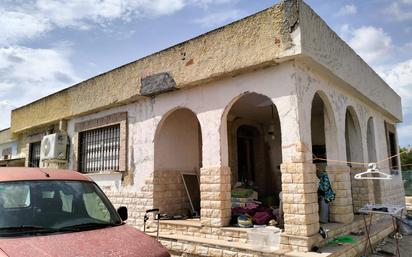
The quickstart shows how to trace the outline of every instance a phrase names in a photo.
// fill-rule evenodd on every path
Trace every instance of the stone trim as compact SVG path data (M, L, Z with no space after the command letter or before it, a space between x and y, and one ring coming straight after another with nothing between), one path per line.
M231 216L231 187L230 176L231 172L229 167L223 166L221 167L203 167L200 171L200 182L201 204L201 225L209 227L219 227L226 226L229 224Z
M99 118L89 120L81 122L75 124L75 132L79 133L88 130L96 129L101 127L105 127L110 125L114 125L122 122L127 120L127 112L120 112L113 114L109 115Z
M73 137L73 154L72 158L73 162L73 170L78 171L79 153L79 134L82 132L109 126L119 124L120 126L120 141L119 164L119 170L117 171L124 172L127 170L127 149L128 127L127 123L128 117L128 112L119 112L99 118L76 123L75 126L75 133Z
M292 236L300 236L309 237L318 233L319 229L318 201L317 188L316 165L307 162L305 163L281 163L282 180L283 202L284 221L285 233Z
M42 141L43 137L44 137L45 133L37 133L39 134L34 134L27 136L27 141L25 141L29 144L37 142Z

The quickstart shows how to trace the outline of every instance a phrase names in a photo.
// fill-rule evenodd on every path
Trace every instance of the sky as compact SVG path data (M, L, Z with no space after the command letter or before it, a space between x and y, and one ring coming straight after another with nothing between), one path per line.
M264 9L280 1L276 0L77 0L0 0L0 129L9 127L11 110L89 78L163 49ZM404 120L398 127L399 142L403 146L412 145L412 105L412 0L375 0L357 1L335 0L331 1L319 0L306 1L328 24L343 39L402 97Z

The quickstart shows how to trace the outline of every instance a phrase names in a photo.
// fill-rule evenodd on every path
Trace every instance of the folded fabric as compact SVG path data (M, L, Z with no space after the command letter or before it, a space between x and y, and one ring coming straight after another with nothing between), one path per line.
M254 216L253 215L253 220L255 224L260 225L264 225L268 223L272 218L272 216L267 212L256 212Z
M244 198L232 197L231 200L232 202L247 203L252 202L255 200L252 198Z
M247 198L253 195L254 191L253 189L249 188L236 188L232 190L231 195L232 197L239 198Z
M259 206L255 203L253 202L249 203L247 203L245 208L249 210L255 209Z

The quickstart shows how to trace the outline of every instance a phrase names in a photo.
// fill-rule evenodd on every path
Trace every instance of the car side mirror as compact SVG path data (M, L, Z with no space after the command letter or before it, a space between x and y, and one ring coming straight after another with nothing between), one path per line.
M128 218L128 212L127 207L123 206L122 206L118 208L117 211L117 212L122 220L122 221L126 221Z

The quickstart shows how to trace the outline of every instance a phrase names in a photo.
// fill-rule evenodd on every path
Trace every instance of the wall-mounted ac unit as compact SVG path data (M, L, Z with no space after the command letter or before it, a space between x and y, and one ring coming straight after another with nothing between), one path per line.
M56 134L52 134L44 136L41 143L41 149L40 156L41 160L59 159L62 160L66 159L67 144L68 140L67 136L66 134L58 133L54 133Z

